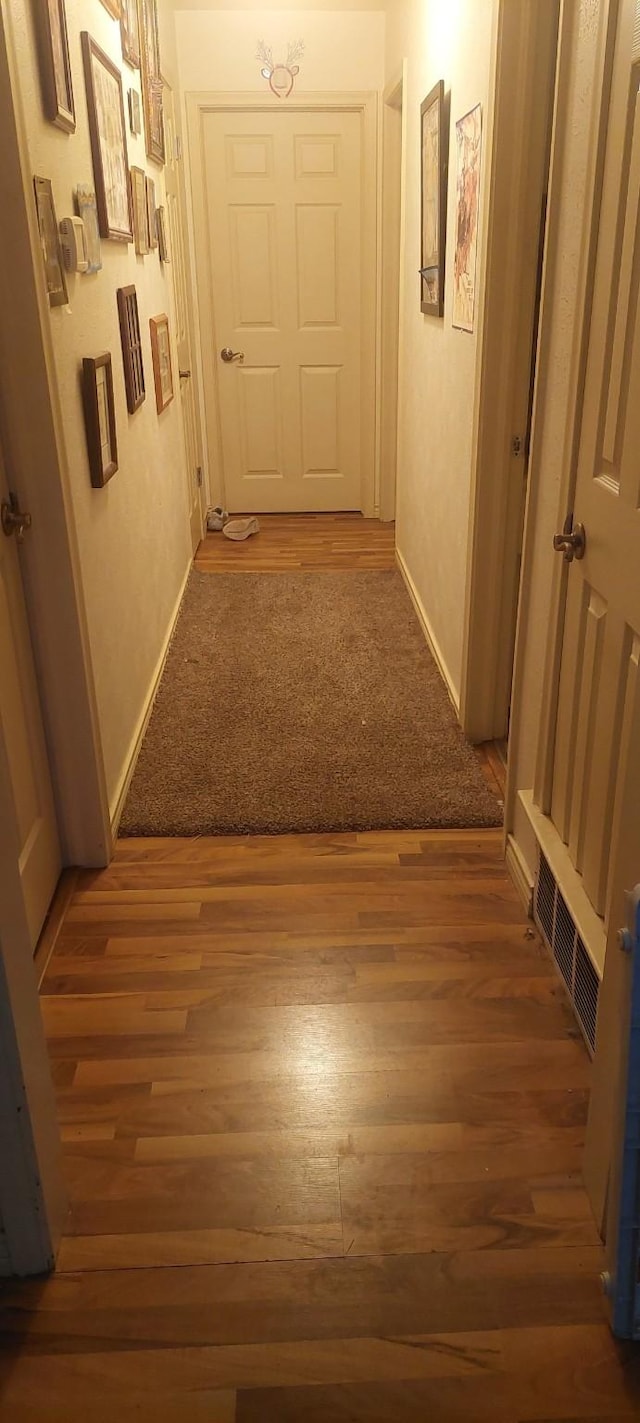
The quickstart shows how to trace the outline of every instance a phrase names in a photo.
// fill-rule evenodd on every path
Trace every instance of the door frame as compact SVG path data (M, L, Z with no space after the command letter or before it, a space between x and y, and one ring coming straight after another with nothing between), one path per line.
M404 317L406 198L405 164L407 119L406 106L407 62L405 58L399 76L385 88L382 98L381 168L382 172L381 245L380 420L380 484L379 517L387 523L395 518L397 473L400 464L399 441L398 397L402 384L402 332Z
M370 415L380 410L380 273L378 269L378 95L373 92L308 92L297 93L287 99L287 110L318 112L352 111L361 114L363 181L362 218L362 267L363 281L361 365L362 412L361 429L361 508L366 517L380 514L380 444L378 419ZM209 251L203 140L203 116L212 112L282 112L282 101L275 95L239 91L189 92L184 94L187 123L192 217L196 252ZM215 311L208 264L203 261L194 266L196 305L199 311L199 353L209 465L209 497L211 504L224 504L223 454L218 393L217 341L206 340L206 333L215 332Z
M539 274L539 244L544 194L547 182L555 70L555 44L561 0L550 6L531 0L519 6L500 0L487 127L491 145L488 231L482 278L484 292L479 331L479 356L476 381L460 715L464 732L473 743L504 738L508 730L524 514L532 359ZM547 103L541 102L541 88L547 91Z

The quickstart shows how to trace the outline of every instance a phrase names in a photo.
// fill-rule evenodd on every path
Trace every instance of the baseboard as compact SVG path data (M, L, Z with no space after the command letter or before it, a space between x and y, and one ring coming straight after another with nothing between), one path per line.
M187 567L170 619L160 654L153 673L148 694L131 742L123 773L116 793L109 807L112 835L115 842L124 806L141 747L152 711L183 597L187 581L193 565L191 560Z
M449 697L458 717L460 712L460 705L459 696L452 682L445 660L441 651L418 591L401 552L397 547L395 553L397 565L407 588L427 643L447 689Z
M529 871L524 858L517 843L512 835L508 835L505 855L506 865L515 887L521 899L528 917L533 919L533 881L530 877Z
M68 909L76 889L79 871L72 867L63 870L38 941L34 957L34 962L38 986L40 988L49 962L53 952Z

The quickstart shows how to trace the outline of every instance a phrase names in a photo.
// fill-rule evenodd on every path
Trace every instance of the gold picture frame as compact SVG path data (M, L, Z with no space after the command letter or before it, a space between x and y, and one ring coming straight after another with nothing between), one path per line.
M58 127L69 133L75 132L76 122L65 7L65 0L37 0L35 15L44 109L47 118Z
M151 344L157 412L161 413L174 398L173 377L168 316L163 314L154 318L150 318L150 326Z
M34 187L38 225L49 304L53 307L67 304L68 297L59 232L54 203L51 180L47 178L34 177Z
M165 142L163 116L163 85L161 71L157 9L157 0L139 0L142 99L143 105L146 147L147 157L163 166L165 161Z

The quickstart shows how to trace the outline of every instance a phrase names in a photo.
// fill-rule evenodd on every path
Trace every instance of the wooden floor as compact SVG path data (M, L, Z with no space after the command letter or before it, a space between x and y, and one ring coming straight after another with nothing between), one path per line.
M212 573L226 572L333 571L356 569L384 570L395 568L395 535L393 523L382 523L377 519L366 519L360 514L259 515L260 532L243 542L237 543L225 538L222 532L208 534L198 548L195 564L200 571Z
M498 833L490 831L182 841L122 841L108 871L81 874L44 979L42 1005L56 1080L71 1212L56 1277L2 1290L0 1416L7 1423L358 1423L476 1423L582 1419L597 1423L639 1416L638 1363L610 1339L599 1283L602 1253L579 1177L590 1065L555 974L505 874Z

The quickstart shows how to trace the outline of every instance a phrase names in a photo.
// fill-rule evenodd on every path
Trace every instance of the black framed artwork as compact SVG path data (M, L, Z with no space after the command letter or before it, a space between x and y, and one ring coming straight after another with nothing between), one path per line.
M423 101L420 112L421 158L421 257L420 261L421 311L425 314L442 317L444 313L444 295L448 154L448 124L445 102L444 81L440 80Z

